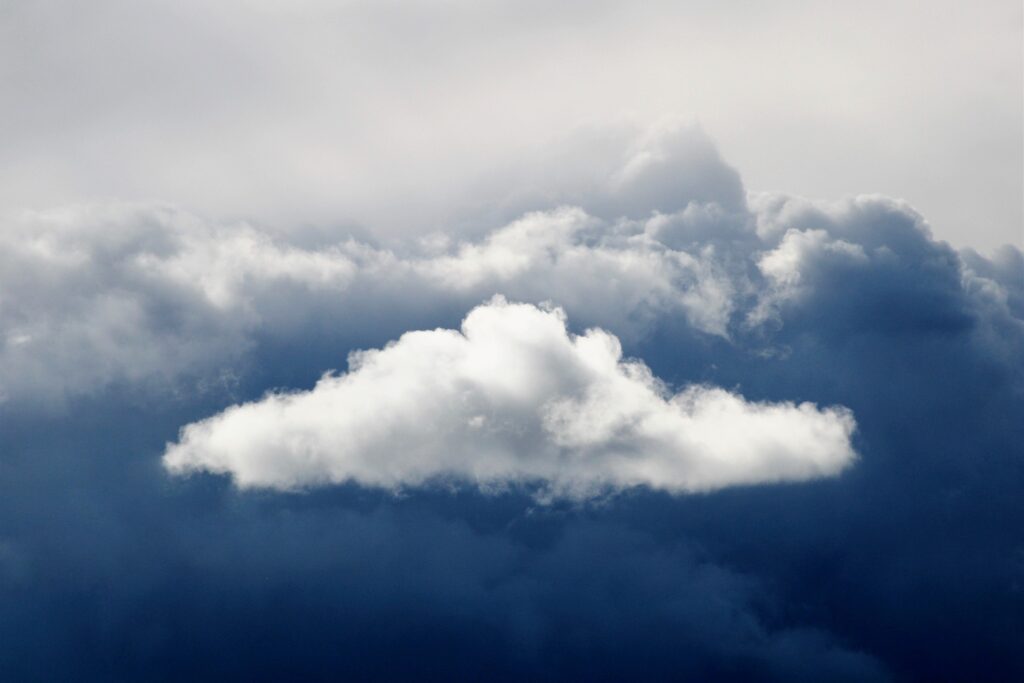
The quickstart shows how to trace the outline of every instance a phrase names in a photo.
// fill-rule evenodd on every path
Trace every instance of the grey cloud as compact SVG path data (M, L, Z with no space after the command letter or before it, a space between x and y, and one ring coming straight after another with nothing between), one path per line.
M850 309L850 315L819 318L820 331L876 326L894 331L928 325L951 329L982 322L996 346L1020 324L1019 250L1009 246L994 260L934 243L922 218L905 204L868 195L837 202L816 202L777 195L755 195L749 210L690 198L675 212L652 211L638 217L602 217L569 207L529 213L475 240L439 237L388 247L357 241L306 242L245 223L215 223L166 206L108 205L23 213L10 219L0 244L2 298L0 302L0 392L8 399L51 402L123 382L164 388L210 385L210 377L238 375L262 339L295 340L314 322L337 338L379 344L413 326L442 324L496 293L524 302L552 301L566 310L575 325L604 327L630 344L642 340L670 320L681 318L696 333L739 342L751 334L770 344L764 326L797 325L802 311L829 310L801 303L810 298ZM846 291L850 278L863 283L853 309ZM669 183L679 165L673 162L660 169Z
M654 679L679 675L740 680L886 679L888 669L907 680L1020 678L1020 590L1022 348L1020 250L1010 246L990 258L933 240L924 220L904 203L868 195L833 203L759 194L743 209L679 198L676 210L625 217L539 203L497 229L405 242L336 239L203 218L168 207L113 205L23 214L2 243L0 372L10 396L0 411L0 522L1 671L15 680L33 675L180 679L211 671L240 681L299 672L318 680L355 665L365 678L474 675L504 665L512 678L623 678L641 666ZM587 327L606 328L666 386L715 385L750 406L789 407L787 400L846 406L857 416L857 464L842 475L787 485L729 488L710 495L669 496L639 486L606 505L535 504L535 490L514 483L483 497L472 487L410 487L399 498L352 484L314 488L301 494L236 491L224 476L167 477L159 458L180 427L262 396L307 396L324 369L337 368L353 348L379 348L408 330L428 330L421 338L449 337L465 313L498 290L532 305L547 299L567 310L566 340L586 338ZM59 414L22 409L31 397L65 396L67 410ZM239 395L193 391L188 382L214 384L234 372ZM571 415L591 416L604 403L573 397ZM151 386L178 386L172 401ZM578 424L568 435L602 437Z
M212 221L167 205L110 203L8 213L0 245L0 398L50 404L69 396L89 394L118 382L183 391L240 372L259 336L291 340L315 320L331 321L340 329L372 329L362 321L374 308L393 310L393 327L404 329L403 316L444 306L461 313L498 292L535 304L556 297L580 325L602 325L627 338L635 338L666 311L681 314L703 333L726 336L736 286L711 246L691 239L683 248L673 248L682 231L708 234L711 223L730 224L737 233L749 232L736 173L724 165L702 135L685 129L639 141L633 155L655 154L631 171L629 157L620 158L586 191L592 199L618 195L641 204L649 200L661 208L684 207L673 214L630 209L637 218L622 218L620 205L603 218L569 206L527 213L475 239L440 235L386 246L353 239L319 238L238 222ZM681 168L685 178L674 204L659 200L644 189L651 184L664 196ZM646 178L638 189L628 177L617 191L608 186L617 167Z

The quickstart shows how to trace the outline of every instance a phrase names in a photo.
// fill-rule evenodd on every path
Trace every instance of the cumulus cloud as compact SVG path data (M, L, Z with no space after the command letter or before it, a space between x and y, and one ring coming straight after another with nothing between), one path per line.
M70 670L136 678L181 678L198 669L249 681L252 670L318 673L328 679L356 658L387 681L431 670L441 677L502 668L513 678L626 679L640 667L658 677L824 680L884 678L873 657L907 678L1021 679L1021 625L1019 544L1024 342L1024 255L1012 245L988 257L935 241L924 219L905 203L873 195L821 202L767 193L731 200L728 183L700 184L718 171L671 158L701 148L646 140L631 149L618 176L603 165L569 192L546 197L527 188L507 220L405 241L356 240L329 230L290 231L250 223L213 220L162 205L97 205L19 214L0 233L0 386L9 399L0 411L4 477L0 477L0 592L12 607L1 620L0 668L18 679L50 670L56 641ZM852 415L856 415L858 466L847 474L783 488L752 486L712 495L652 496L651 489L681 491L828 474L848 462ZM239 495L227 477L175 477L152 465L166 454L172 470L224 471L240 485L300 489L303 495ZM535 506L531 496L579 498L627 486L639 488L608 506ZM477 659L424 658L423 633L438 634L432 652L475 650ZM20 409L31 400L75 396L61 414ZM349 370L293 393L269 388L309 386L355 347ZM523 304L488 303L455 330L465 312L498 292ZM191 391L220 381L238 375L231 395ZM580 530L592 528L593 543L573 545ZM731 577L753 582L737 598ZM150 387L177 387L174 401ZM698 558L675 553L692 542ZM620 527L633 541L613 542Z
M181 378L206 376L235 368L260 334L295 339L315 320L336 319L341 329L368 329L366 310L386 304L400 326L402 313L446 307L462 310L497 293L538 304L553 297L577 319L634 338L665 313L678 313L703 333L726 337L736 286L712 243L670 245L691 223L744 224L743 216L713 203L692 202L679 212L637 220L601 219L572 206L531 212L477 239L427 238L390 248L348 238L312 244L245 223L217 223L166 205L106 204L21 213L8 218L0 243L0 399L47 402L94 392L119 382L173 385Z
M274 293L292 283L308 293L342 288L352 277L353 265L334 250L311 251L277 243L269 235L246 225L213 225L172 207L148 205L102 205L23 213L9 220L0 235L0 399L47 401L90 392L117 382L172 382L182 373L215 374L250 346L250 330L267 322L268 304Z
M278 233L251 224L214 222L169 206L112 204L23 213L9 219L0 241L0 402L47 403L96 392L118 383L163 387L216 386L216 376L235 377L263 338L273 337L286 346L306 337L315 325L324 344L378 345L409 328L454 323L457 315L497 293L535 305L551 300L580 325L606 328L629 345L642 340L661 325L683 323L698 334L737 343L775 344L774 331L826 310L818 302L847 307L850 283L860 282L856 315L866 316L863 325L897 329L920 324L948 327L981 321L992 341L1012 351L1014 328L1021 326L1020 251L1008 246L991 260L974 252L958 253L931 238L924 220L904 203L866 195L837 202L816 202L779 195L754 195L747 208L691 199L673 212L650 211L647 216L608 218L569 206L532 211L478 238L439 235L388 245ZM819 330L849 328L853 317L819 315Z
M778 345L780 326L799 326L828 307L846 306L849 283L860 282L857 310L865 325L898 329L925 323L947 328L979 321L993 344L1013 356L1014 329L1021 324L1020 251L1008 246L992 260L971 251L959 253L932 239L926 222L907 204L878 196L859 196L835 202L812 201L775 194L743 195L741 182L702 133L692 129L669 129L615 142L616 150L576 183L552 180L552 186L570 189L547 196L529 191L515 203L517 216L493 229L453 231L382 243L332 231L286 231L250 223L211 220L171 206L156 204L99 204L10 214L0 232L0 405L49 405L123 384L187 391L218 386L246 373L249 358L270 337L282 348L312 337L325 348L377 346L409 329L454 324L461 313L496 294L536 305L551 300L579 325L602 327L632 346L666 325L686 326L700 337L759 347ZM857 325L851 317L819 315L814 325L838 333Z
M809 403L755 404L722 389L694 385L673 396L640 361L623 360L618 339L596 328L578 336L568 333L563 313L497 299L468 313L460 331L443 329L407 333L386 348L352 353L347 374L324 376L311 391L273 394L186 427L164 456L164 467L177 474L200 470L230 474L240 487L290 488L352 481L367 486L398 489L446 479L489 487L538 482L552 495L580 498L600 491L642 485L674 492L706 491L732 485L807 479L840 473L855 457L849 440L856 424L850 412L841 408L820 409Z
M750 194L704 133L657 122L696 111L754 185L833 197L870 188L907 198L945 235L989 251L998 235L1020 237L1020 3L955 3L923 16L917 3L848 3L821 14L792 1L736 12L737 3L327 2L95 2L4 3L0 21L0 125L7 134L0 161L0 679L9 680L305 679L616 680L887 680L1024 680L1024 451L1024 254L1012 245L990 255L951 249L908 203L870 194L823 202L778 194ZM748 483L801 480L800 486L743 486L709 495L665 495ZM606 505L561 504L633 487Z
M666 216L659 213L643 221L610 222L593 217L578 207L531 213L475 243L461 243L452 254L404 264L424 283L480 298L496 291L517 299L539 302L552 298L588 324L602 324L624 334L634 334L652 319L668 313L680 313L700 332L726 336L736 285L715 256L714 246L699 245L690 251L670 246L652 232L668 224L689 225L698 206L713 212L722 212L718 205L693 203L680 212Z

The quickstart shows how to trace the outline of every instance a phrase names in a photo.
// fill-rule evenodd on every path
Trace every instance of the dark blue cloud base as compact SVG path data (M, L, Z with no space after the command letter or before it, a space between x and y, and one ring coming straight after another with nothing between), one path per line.
M637 335L622 335L625 350L674 386L698 381L740 390L748 400L797 400L850 407L857 419L857 464L835 478L678 496L638 488L595 501L538 503L529 486L482 493L470 486L411 488L398 495L348 484L299 492L237 491L225 477L203 474L177 479L162 469L160 457L181 426L280 386L306 388L354 348L381 345L406 330L454 325L480 298L472 293L416 303L425 294L350 293L368 298L345 309L346 320L310 315L282 331L250 324L238 355L216 367L189 365L194 378L233 368L228 390L183 391L120 375L46 405L11 394L0 413L0 680L807 680L1022 680L1024 671L1024 256L1009 246L990 260L931 239L914 213L879 197L826 206L781 198L755 198L748 209L733 173L712 157L709 173L670 164L628 199L572 197L593 215L630 214L629 200L670 213L695 199L714 202L740 221L691 222L662 241L692 254L711 244L728 271L748 279L725 336L698 330L684 315L649 315ZM822 231L820 241L803 245L799 293L764 299L773 285L755 263L787 230ZM165 296L152 314L173 338L191 321Z

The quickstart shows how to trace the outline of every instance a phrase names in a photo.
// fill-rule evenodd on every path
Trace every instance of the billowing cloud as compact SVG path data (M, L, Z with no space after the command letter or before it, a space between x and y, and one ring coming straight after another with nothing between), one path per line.
M334 250L315 252L277 243L267 234L244 225L214 226L182 211L161 206L108 205L23 213L9 222L0 234L0 400L37 401L91 393L117 382L173 384L180 375L214 376L249 347L251 330L264 323L274 307L274 291L339 291L352 277L354 266Z
M540 483L551 496L583 497L604 490L642 485L674 492L705 491L732 485L809 479L838 473L855 458L849 439L856 423L845 408L819 409L812 405L751 403L725 390L694 385L672 396L640 361L623 361L618 339L596 328L578 336L568 333L563 313L497 299L468 313L461 330L411 331L383 349L352 353L347 374L324 376L310 392L276 393L188 426L164 456L165 467L176 474L199 470L230 474L239 486L291 489L316 484L354 482L366 486L400 489L446 479L492 488L519 483Z
M1021 207L1021 3L944 1L927 14L914 2L843 3L809 12L807 2L500 2L98 0L0 4L0 531L0 680L405 680L1024 681L1024 258L1019 245ZM769 187L833 200L746 191Z
M243 222L215 222L170 206L154 204L104 204L22 212L7 216L0 237L0 403L40 404L91 394L118 383L175 388L216 385L218 376L231 377L261 335L288 340L299 338L314 320L333 320L343 330L373 330L367 311L385 308L396 333L416 311L457 310L461 312L497 293L537 304L554 298L580 323L605 327L633 339L664 314L679 314L703 333L726 337L738 284L729 273L716 242L680 238L679 233L752 236L752 224L743 207L741 185L704 137L693 131L678 131L638 142L633 154L652 157L638 168L627 157L621 170L631 170L615 194L607 188L574 198L608 212L604 218L570 206L531 211L479 237L436 234L387 246L339 235L313 236L272 230ZM636 194L659 207L684 207L669 213L633 210L640 218L621 217L621 205L598 206L609 193L622 200ZM669 202L666 186L673 173L684 173L690 183ZM644 179L644 188L633 187L636 173ZM647 186L660 187L660 199Z
M935 241L924 218L904 202L870 194L822 202L775 194L736 195L734 179L700 141L638 140L617 166L570 158L592 174L543 192L509 182L515 200L494 210L495 221L394 241L325 228L299 230L205 217L163 204L97 204L13 215L0 233L0 470L0 596L10 608L0 618L0 671L13 679L87 677L170 680L216 671L229 681L268 675L329 679L358 659L368 679L487 676L498 666L513 679L624 679L641 668L654 679L679 677L752 680L870 680L891 672L909 680L1022 678L1019 546L1024 340L1024 255L1013 245L988 256ZM710 495L664 495L740 483L814 478L795 487L744 486ZM635 485L608 505L559 505L556 497L578 498ZM856 415L857 464L840 476L823 476L847 463L852 415ZM159 464L166 453L195 475L170 478ZM522 304L493 303L462 316L498 292ZM322 376L358 348L346 374ZM275 488L259 496L230 484ZM69 654L55 669L54 646Z
M973 316L1012 355L1012 330L1020 325L1019 250L1007 246L994 261L970 251L961 255L930 237L924 220L904 203L867 195L838 202L816 202L776 195L755 195L749 209L693 200L671 213L654 211L643 217L602 218L575 206L532 211L479 238L435 235L387 246L349 238L328 240L275 232L246 223L216 223L172 207L148 205L105 205L23 213L9 221L0 242L0 403L26 405L92 394L118 383L179 390L217 387L243 371L247 357L268 336L287 346L305 338L314 324L324 344L378 345L410 328L455 323L455 316L496 294L535 304L553 301L578 325L603 327L629 343L641 341L663 325L682 323L699 335L742 343L776 346L779 325L796 325L827 296L834 306L847 306L846 292L851 282L864 282L854 314L868 316L862 324L895 328L921 324L956 326ZM851 317L826 315L817 320L821 330L850 325Z

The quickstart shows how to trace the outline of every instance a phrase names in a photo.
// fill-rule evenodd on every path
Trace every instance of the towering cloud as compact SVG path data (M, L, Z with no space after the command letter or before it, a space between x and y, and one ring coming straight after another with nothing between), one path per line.
M1020 549L1024 379L1024 255L1011 245L988 257L934 240L924 219L906 203L871 194L818 202L777 194L746 194L704 139L641 138L603 165L572 157L592 173L545 195L528 186L481 224L403 239L217 220L161 204L101 204L15 214L0 235L0 529L0 678L175 680L203 677L335 680L340 671L368 679L486 678L499 668L511 679L650 679L787 680L997 680L1024 676ZM575 505L607 492L620 492L601 504Z

